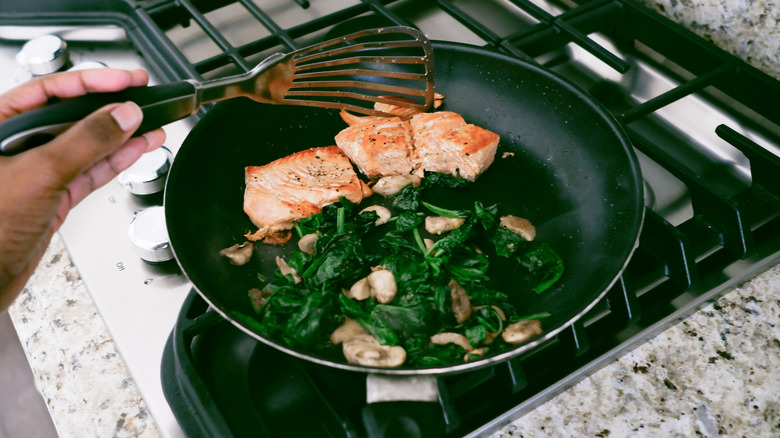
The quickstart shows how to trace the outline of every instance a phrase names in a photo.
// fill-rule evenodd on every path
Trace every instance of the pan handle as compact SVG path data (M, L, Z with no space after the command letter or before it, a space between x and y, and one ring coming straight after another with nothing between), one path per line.
M389 376L369 374L366 381L367 397L367 404L363 407L362 416L368 438L388 438L400 436L415 438L435 437L442 436L444 431L444 416L439 401L438 378L431 376Z
M135 87L117 92L93 93L57 102L20 114L0 123L0 155L12 155L46 143L75 123L107 104L129 101L135 101L141 108L144 115L142 123L136 133L144 133L193 114L199 107L195 84L186 81L147 87Z

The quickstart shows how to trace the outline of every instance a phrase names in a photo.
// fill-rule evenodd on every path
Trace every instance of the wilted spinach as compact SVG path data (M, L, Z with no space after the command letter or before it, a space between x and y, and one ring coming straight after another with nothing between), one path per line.
M491 246L496 256L511 262L535 283L529 287L538 293L546 290L560 278L563 272L563 264L557 253L546 243L528 242L518 235L499 226L498 206L475 202L472 209L451 209L438 206L424 199L426 190L433 187L449 189L464 187L471 182L450 175L427 174L420 187L406 186L388 202L396 214L388 224L375 226L376 212L359 213L360 207L345 198L294 224L298 237L317 232L318 236L312 255L295 250L291 254L287 263L298 273L299 279L277 272L273 279L263 284L263 296L267 296L254 318L243 315L239 317L262 334L281 341L294 348L311 349L328 348L330 334L347 317L354 319L383 345L402 345L407 353L407 365L418 366L447 365L465 360L465 350L455 345L431 345L430 336L444 331L463 334L473 346L482 345L486 338L502 331L505 326L522 318L503 292L493 289L490 279L490 258L477 249L477 242ZM395 299L390 304L381 304L371 299L360 301L348 297L341 292L370 273L372 267L380 265L393 273L397 288ZM423 220L430 213L463 219L465 223L441 236L428 236L436 241L428 248L423 239ZM474 310L471 317L462 324L455 322L448 285L453 279L467 291ZM491 350L510 348L498 337L491 345Z

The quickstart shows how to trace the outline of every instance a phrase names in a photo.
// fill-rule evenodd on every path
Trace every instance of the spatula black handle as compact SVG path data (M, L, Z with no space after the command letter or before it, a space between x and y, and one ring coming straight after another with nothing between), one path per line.
M19 115L0 123L0 155L12 155L43 144L49 141L72 125L98 109L110 103L133 101L140 106L144 114L143 121L136 134L140 134L163 126L192 114L196 111L199 105L196 96L196 86L189 82L184 81L163 85L130 88L118 92L94 93L56 102Z

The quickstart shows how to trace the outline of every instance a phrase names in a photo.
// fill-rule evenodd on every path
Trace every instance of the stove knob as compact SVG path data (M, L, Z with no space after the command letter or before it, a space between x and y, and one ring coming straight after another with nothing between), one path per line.
M173 254L169 242L163 206L154 206L138 212L131 222L128 233L131 242L142 260L151 263L161 263L169 261L173 259Z
M35 76L49 74L59 70L68 63L69 55L66 42L59 37L54 35L44 35L35 38L24 44L21 50L17 53L16 58L17 63Z
M163 190L172 159L172 154L168 149L163 147L144 154L131 166L117 176L117 181L134 195L149 195L157 193Z

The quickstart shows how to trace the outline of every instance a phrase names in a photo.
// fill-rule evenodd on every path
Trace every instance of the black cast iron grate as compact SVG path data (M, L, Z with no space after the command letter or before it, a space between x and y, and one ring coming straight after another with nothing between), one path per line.
M0 3L0 24L116 24L125 28L132 41L161 77L171 81L188 78L207 78L245 71L272 51L295 49L350 26L413 25L420 9L442 10L491 48L544 65L566 77L567 47L574 43L626 79L633 73L631 59L638 59L664 72L676 85L641 102L618 92L608 84L584 80L574 75L567 79L580 83L624 125L637 151L662 167L687 189L692 215L675 224L649 204L639 246L623 276L594 309L562 334L531 352L493 368L442 379L441 414L445 420L447 436L488 433L554 396L776 262L780 255L780 159L739 132L746 126L780 146L780 112L775 111L780 95L780 83L660 15L630 0L552 1L558 13L526 0L483 2L443 0L431 1L353 0L350 5L290 26L275 22L266 2L185 0L83 2L30 0L21 4ZM365 432L361 425L362 384L331 370L317 369L278 354L244 335L209 312L195 293L190 293L163 359L163 378L168 400L188 435L250 436L297 432L290 424L318 425L327 436L358 436ZM739 151L749 163L749 178L741 177L699 156L682 152L655 115L691 94L728 108L735 126L720 123L714 133ZM227 7L239 7L263 29L258 38L237 44L209 20L209 13ZM218 48L215 53L194 61L168 37L171 29L194 27ZM301 10L328 2L299 0L273 3ZM227 370L212 359L230 353L234 364ZM293 421L302 410L313 414L305 423ZM493 10L491 19L477 12L476 5ZM288 396L291 386L307 397ZM277 388L274 379L286 382L285 388Z

